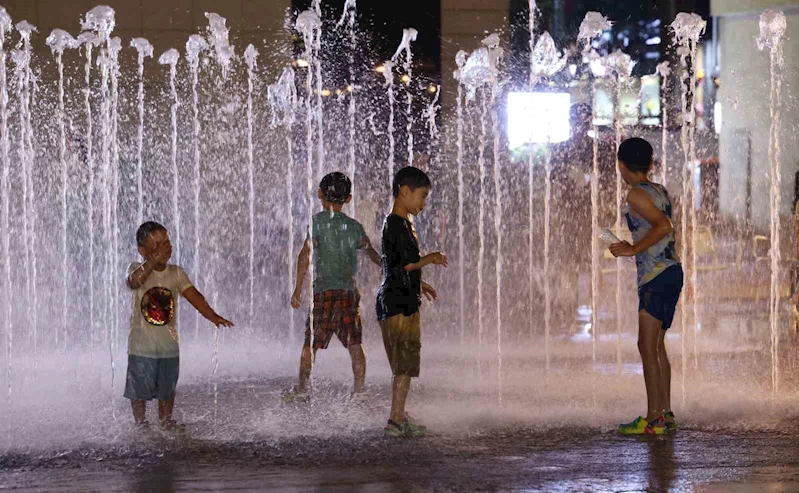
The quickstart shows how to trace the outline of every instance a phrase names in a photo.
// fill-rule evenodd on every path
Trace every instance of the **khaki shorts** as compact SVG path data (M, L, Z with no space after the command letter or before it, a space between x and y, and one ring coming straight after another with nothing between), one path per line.
M380 322L385 349L394 375L405 375L418 378L420 370L420 353L421 345L420 322L420 314L418 311L411 316L396 315Z

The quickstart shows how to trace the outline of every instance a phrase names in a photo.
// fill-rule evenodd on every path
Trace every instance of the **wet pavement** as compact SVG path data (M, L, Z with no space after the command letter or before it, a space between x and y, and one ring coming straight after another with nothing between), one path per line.
M84 449L57 456L4 457L0 482L1 488L19 491L229 491L236 490L392 492L439 491L799 491L799 434L777 432L735 433L682 430L674 436L630 438L584 429L555 429L542 432L523 428L504 428L453 436L435 434L416 440L388 439L373 431L345 438L302 438L272 442L217 443L171 436L140 437L128 446L107 450Z
M799 337L786 323L778 353L770 353L766 319L740 316L707 321L698 337L670 331L667 339L673 366L672 400L682 428L674 435L659 437L621 437L614 428L643 411L645 395L634 334L602 334L594 341L579 329L554 335L548 346L536 341L505 345L500 374L493 346L426 344L421 375L412 388L408 409L429 427L429 435L419 439L392 439L381 435L389 407L390 370L376 338L367 345L367 401L355 404L349 399L351 372L347 352L336 346L323 353L314 368L314 396L308 405L283 405L279 396L295 382L298 349L221 340L218 370L210 346L184 345L175 417L187 426L185 433L133 429L128 402L121 397L124 362L110 382L105 354L69 355L65 361L15 359L16 379L9 399L0 400L0 490L100 492L255 491L413 492L418 491L600 491L799 492ZM779 392L772 387L778 361Z
M601 398L595 408L575 402L563 409L562 416L536 419L537 409L558 408L558 403L527 401L507 390L504 404L479 407L478 403L496 399L490 392L445 394L438 385L419 385L413 410L429 417L430 435L415 440L383 437L380 428L388 408L387 386L371 383L369 401L357 405L349 402L347 382L320 381L310 405L284 405L279 402L280 391L292 383L287 379L221 381L214 395L205 382L183 386L178 415L188 428L182 433L166 432L154 427L146 431L135 430L121 406L116 421L104 423L104 430L68 446L19 448L0 456L0 489L18 491L278 491L403 492L426 491L700 491L709 492L762 491L799 491L799 433L789 411L767 416L761 426L724 419L705 421L688 420L675 435L656 437L621 437L614 430L615 404L623 408L618 416L629 414L627 401ZM539 398L550 399L540 389ZM565 393L554 385L551 391ZM685 409L701 409L698 404Z

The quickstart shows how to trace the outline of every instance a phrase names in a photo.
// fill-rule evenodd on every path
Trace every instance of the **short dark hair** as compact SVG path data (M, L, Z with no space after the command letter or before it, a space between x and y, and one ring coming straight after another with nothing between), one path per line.
M344 204L351 193L352 187L350 179L342 173L338 172L332 172L323 177L320 183L319 188L322 192L324 198L329 202L337 204Z
M151 234L157 231L168 231L165 227L159 223L153 221L149 221L142 224L137 230L136 235L137 246L142 246L150 235Z
M618 160L624 163L630 171L647 173L651 167L653 156L653 149L650 143L643 139L638 137L634 137L628 139L621 143L617 153Z
M412 191L418 188L431 188L431 182L426 173L416 167L408 166L399 170L394 177L392 189L394 197L398 197L402 186L408 186Z
M571 105L569 113L570 117L570 123L574 125L585 122L592 123L592 119L593 113L591 105L587 103L582 102Z

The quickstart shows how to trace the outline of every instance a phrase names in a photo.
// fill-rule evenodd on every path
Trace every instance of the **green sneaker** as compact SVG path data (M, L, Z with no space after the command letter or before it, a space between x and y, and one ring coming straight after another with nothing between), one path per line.
M426 435L426 427L414 424L413 424L406 419L401 423L397 423L392 420L389 420L384 428L384 435L397 438L419 438Z
M383 432L385 436L396 438L405 438L408 436L406 427L403 425L406 423L399 424L389 419L384 428Z
M648 423L644 417L639 416L632 422L625 424L620 424L618 428L618 432L623 435L640 435L645 434Z
M407 418L403 423L407 431L408 436L411 437L416 438L425 436L427 428L425 426L414 423Z
M295 388L288 391L284 392L281 397L281 401L285 404L302 404L306 403L310 401L310 394L306 391L300 392Z
M404 416L404 422L407 423L408 427L414 434L414 436L422 436L426 433L427 427L423 425L416 419L406 412Z
M661 416L654 420L649 422L644 432L649 435L662 435L666 433L666 428L665 417Z
M666 431L673 432L677 430L678 426L676 422L675 416L673 412L668 412L664 414Z

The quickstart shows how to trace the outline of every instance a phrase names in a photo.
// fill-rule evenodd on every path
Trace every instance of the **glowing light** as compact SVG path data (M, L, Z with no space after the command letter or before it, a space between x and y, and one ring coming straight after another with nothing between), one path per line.
M324 89L321 91L321 95L324 97L327 97L331 95L331 91L328 89Z
M384 65L380 65L375 68L375 70L376 72L381 74L385 72L385 70L386 70Z
M346 87L346 91L349 92L353 92L354 88L353 85L349 85Z
M569 139L571 130L569 119L569 113L571 102L571 96L567 93L539 92L535 93L523 92L510 92L507 99L508 131L509 145L511 149L517 148L529 143L556 143L563 142Z
M438 88L434 85L430 85L428 88L428 92L432 94L435 94L438 90Z
M595 59L590 61L589 65L592 72L596 77L603 77L607 74L607 69L604 63L599 59Z
M410 77L406 74L401 77L402 82L407 83L410 81Z
M337 96L341 96L343 93L344 92L340 89L336 89L336 91L335 91Z
M309 65L308 61L304 59L297 59L296 62L297 67L302 68L307 68Z

